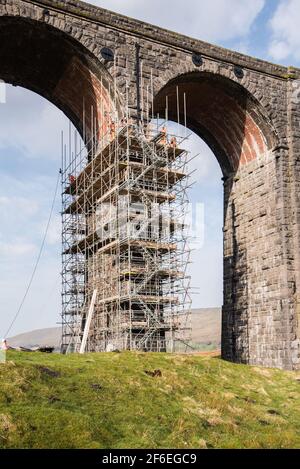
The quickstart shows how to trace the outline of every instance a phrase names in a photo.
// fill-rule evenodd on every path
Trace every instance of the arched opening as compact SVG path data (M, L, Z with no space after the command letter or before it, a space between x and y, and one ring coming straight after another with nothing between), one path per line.
M59 108L72 122L87 142L90 138L92 133L99 136L101 132L105 132L107 128L101 128L105 121L104 116L112 112L120 110L121 104L119 98L115 96L111 78L105 67L78 41L65 33L43 22L34 21L27 19L11 17L0 17L0 43L1 79L10 84L23 87L35 92L48 100Z
M2 306L6 313L2 328L4 333L13 318L31 272L43 234L54 188L55 182L61 163L60 146L60 135L63 128L68 139L69 121L73 123L72 134L76 131L88 146L92 138L96 140L106 133L110 115L117 114L121 111L121 101L115 93L111 77L105 66L78 41L65 33L45 23L16 17L0 17L0 56L1 66L0 79L7 84L7 102L2 104L1 117L5 123L1 128L7 132L2 142L2 175L1 212L7 215L7 225L2 237L0 249L6 261L4 270ZM29 301L25 317L30 319L21 321L9 334L49 326L49 322L42 317L45 305L49 314L49 319L54 326L54 316L40 297L40 292L44 290L45 296L50 295L56 283L56 293L54 293L55 320L59 320L60 308L56 309L60 302L61 238L57 231L49 234L52 240L46 254L50 275L42 275L44 283L38 281L35 285L36 299L33 303ZM54 225L58 225L60 232L60 201L58 197ZM16 115L24 119L23 130L19 118L15 129L13 123ZM13 291L7 288L9 277L12 285L15 279ZM10 301L7 301L7 292L10 292ZM25 225L22 229L17 219ZM13 230L9 231L9 225L13 225ZM5 193L5 187L12 189ZM9 137L13 141L9 144Z
M184 74L170 81L157 95L155 101L155 112L165 114L166 100L168 97L169 119L177 122L177 86L181 100L179 109L181 123L184 123L184 115L183 96L186 95L187 103L187 126L203 139L213 151L218 160L223 173L225 177L237 171L240 166L252 161L265 153L275 142L269 119L263 114L262 109L254 98L240 85L227 78L207 72Z
M220 75L204 72L197 72L182 75L169 81L156 95L154 103L154 113L164 116L167 108L168 119L186 125L207 144L218 161L223 177L224 191L220 182L218 187L223 193L223 203L213 194L207 204L218 201L224 210L223 222L215 229L223 231L223 270L222 339L223 357L236 361L248 361L250 348L248 332L250 315L256 292L256 286L249 281L249 271L254 268L253 240L246 237L247 224L252 222L249 212L251 205L243 202L242 190L243 180L247 181L248 169L254 171L257 164L264 164L268 153L276 145L276 136L270 120L257 100L241 85ZM208 258L201 264L199 254L193 254L194 267L192 273L192 283L199 288L199 297L205 288L205 282L199 283L211 265ZM208 227L209 213L206 213L205 226L206 234L202 248L205 252L205 238L208 247L211 236ZM194 203L196 198L201 201L199 184L197 192L191 195ZM216 167L216 178L220 177L219 171ZM221 258L218 269L222 271ZM220 244L215 246L217 252L220 248ZM219 273L216 269L215 274L216 280ZM217 243L222 242L221 235Z
M6 101L0 104L0 206L1 222L0 253L1 263L0 284L1 334L6 333L18 309L34 267L45 231L53 198L61 162L60 157L60 135L62 130L68 136L69 122L67 118L59 109L37 94L23 88L6 85ZM42 339L52 345L54 339L59 340L59 326L61 306L61 206L60 184L44 248L31 288L18 317L8 334L9 337L35 330L48 329ZM23 336L10 344L14 346L27 346L39 344L42 337L31 335Z

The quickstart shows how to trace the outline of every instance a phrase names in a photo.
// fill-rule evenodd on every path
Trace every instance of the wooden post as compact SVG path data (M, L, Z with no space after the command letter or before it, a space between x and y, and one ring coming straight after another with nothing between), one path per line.
M96 288L93 292L93 294L91 302L89 309L87 318L84 330L84 332L80 348L80 354L84 354L85 352L87 340L91 322L92 317L96 300L97 293L97 289Z

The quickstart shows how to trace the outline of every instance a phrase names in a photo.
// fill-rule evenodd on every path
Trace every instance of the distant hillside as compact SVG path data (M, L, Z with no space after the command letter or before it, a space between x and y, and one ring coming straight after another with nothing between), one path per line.
M61 334L61 330L60 326L55 328L49 328L36 330L14 336L14 337L8 339L8 344L14 347L18 347L22 346L24 347L47 346L58 348L59 346Z
M192 312L192 342L201 345L215 345L218 349L221 344L221 308L202 308L200 309L194 309Z
M71 355L32 353L8 351L6 364L0 365L0 449L9 448L95 448L158 448L300 448L300 422L299 373L233 364L220 359L214 354L205 353L199 354L118 353Z
M196 309L192 311L192 343L196 345L198 349L215 348L219 348L221 341L221 308L204 308L200 309ZM58 349L59 347L61 335L61 330L60 326L55 328L51 328L36 330L14 336L8 340L10 345L14 347L21 347L50 346Z

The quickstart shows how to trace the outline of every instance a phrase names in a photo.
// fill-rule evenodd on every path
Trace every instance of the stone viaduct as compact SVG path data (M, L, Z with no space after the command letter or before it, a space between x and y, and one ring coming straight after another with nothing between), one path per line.
M222 355L224 359L244 363L289 369L300 369L300 107L298 103L298 81L300 70L276 65L215 46L74 0L0 0L0 78L8 83L30 89L51 101L67 115L82 134L82 103L95 109L96 127L101 120L103 113L113 98L120 116L124 112L125 96L129 97L129 107L135 114L137 98L136 73L136 44L143 63L143 87L145 94L152 76L153 88L149 101L155 113L164 111L166 95L169 100L169 119L177 120L176 91L177 87L187 95L187 125L211 147L222 169L224 185L224 297L222 327ZM87 121L88 133L92 123Z

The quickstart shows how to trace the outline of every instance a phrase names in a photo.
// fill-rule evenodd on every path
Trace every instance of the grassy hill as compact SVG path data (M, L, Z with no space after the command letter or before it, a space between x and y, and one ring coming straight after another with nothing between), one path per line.
M0 364L0 448L239 448L275 448L300 447L300 374L290 372L231 364L212 356L129 353L95 354L65 356L15 352L11 351L6 364Z

